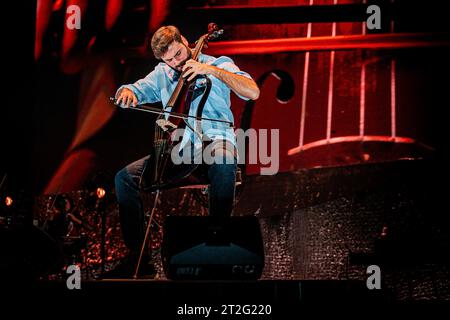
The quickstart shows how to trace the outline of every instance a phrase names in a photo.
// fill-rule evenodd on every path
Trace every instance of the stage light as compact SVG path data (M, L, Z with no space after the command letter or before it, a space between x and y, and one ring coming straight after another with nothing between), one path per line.
M7 207L8 205L8 207L12 205L13 203L13 201L11 197L7 196L5 199L5 203Z
M104 197L106 193L106 192L103 188L99 187L98 189L97 187L96 193L98 198L100 199Z
M387 226L383 226L380 236L382 238L386 238L388 234L388 228Z

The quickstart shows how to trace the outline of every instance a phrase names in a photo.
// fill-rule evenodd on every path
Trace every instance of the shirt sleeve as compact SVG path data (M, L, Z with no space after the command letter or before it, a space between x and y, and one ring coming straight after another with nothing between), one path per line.
M138 104L153 103L161 101L160 90L158 84L159 71L156 69L149 74L144 78L137 81L133 84L122 85L117 91L115 96L117 100L120 91L124 88L126 88L132 91L136 96L138 100Z
M251 76L248 73L241 70L239 68L230 57L222 56L218 58L217 59L215 63L214 63L216 67L227 71L231 73L237 74L253 80ZM249 100L249 98L247 98L236 93L237 96L244 100Z

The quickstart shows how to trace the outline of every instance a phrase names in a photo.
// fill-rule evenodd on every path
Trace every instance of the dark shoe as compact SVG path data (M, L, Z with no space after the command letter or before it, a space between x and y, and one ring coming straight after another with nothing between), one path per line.
M134 255L130 255L126 257L113 269L104 273L101 276L102 279L130 279L134 278L134 276L138 260ZM144 256L142 259L137 277L140 278L151 279L155 277L157 272L154 265L148 256Z

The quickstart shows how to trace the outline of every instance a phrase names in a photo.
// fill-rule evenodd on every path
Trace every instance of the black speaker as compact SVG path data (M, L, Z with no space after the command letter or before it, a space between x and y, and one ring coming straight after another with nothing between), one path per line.
M161 253L164 271L168 279L179 280L256 280L260 278L264 265L264 248L259 223L256 217L252 216L236 217L192 216L168 216L165 222L162 249Z

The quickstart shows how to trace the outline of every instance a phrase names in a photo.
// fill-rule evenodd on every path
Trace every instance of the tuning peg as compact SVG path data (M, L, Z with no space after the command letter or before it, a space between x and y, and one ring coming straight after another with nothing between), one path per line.
M218 25L215 23L209 23L208 26L208 31L210 34L213 30L214 31L218 30Z

